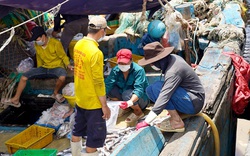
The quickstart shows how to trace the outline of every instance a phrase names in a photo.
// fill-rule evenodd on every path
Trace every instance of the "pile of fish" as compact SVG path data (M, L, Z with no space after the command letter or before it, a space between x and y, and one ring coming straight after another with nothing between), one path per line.
M112 133L108 133L103 147L102 148L98 148L99 156L110 156L115 149L117 147L122 143L128 139L133 133L136 130L135 127L127 127L129 128L125 128L112 131ZM57 153L57 156L72 156L70 147L69 148ZM83 141L83 148L87 147L86 146L86 141Z

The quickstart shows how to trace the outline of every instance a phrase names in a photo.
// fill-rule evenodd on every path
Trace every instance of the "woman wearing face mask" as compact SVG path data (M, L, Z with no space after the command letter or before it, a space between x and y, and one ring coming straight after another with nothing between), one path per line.
M125 121L126 123L131 124L135 123L136 121L144 116L142 110L146 108L149 103L149 100L145 92L146 87L149 85L144 69L136 63L132 61L132 52L128 49L121 49L116 53L117 61L118 65L113 68L110 74L105 81L106 88L106 92L108 96L111 100L122 101L120 105L120 109L118 117L120 117L127 113L131 110L134 111L129 115Z

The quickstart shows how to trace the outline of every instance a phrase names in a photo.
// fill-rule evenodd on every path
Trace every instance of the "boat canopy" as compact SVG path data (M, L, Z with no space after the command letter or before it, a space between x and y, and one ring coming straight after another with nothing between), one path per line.
M67 0L42 0L44 1L38 0L24 0L26 1L20 0L0 0L0 13L2 13L10 10L10 8L20 8L32 10L42 11L46 11L58 5L58 4L62 4L60 9L60 13L66 14L83 15L111 14L125 12L138 12L142 11L143 0ZM160 8L160 4L158 0L149 0L151 1L146 1L146 9L149 10L155 10Z

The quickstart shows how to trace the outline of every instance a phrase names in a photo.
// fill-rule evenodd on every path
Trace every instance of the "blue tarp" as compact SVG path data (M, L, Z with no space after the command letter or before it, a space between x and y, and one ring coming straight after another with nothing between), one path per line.
M138 12L142 11L142 8L143 0L69 0L69 1L63 4L60 10L60 13L67 14L74 14L78 15L83 14L87 15L102 14L109 14L125 12ZM56 6L60 3L64 2L64 0L0 0L0 5L10 7L27 9L41 11L46 11ZM154 0L151 2L147 1L147 10L154 10L160 7L158 0Z

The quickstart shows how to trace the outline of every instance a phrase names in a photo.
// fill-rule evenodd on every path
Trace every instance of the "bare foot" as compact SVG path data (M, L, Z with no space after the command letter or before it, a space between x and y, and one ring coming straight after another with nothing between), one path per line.
M11 103L18 105L19 103L19 99L16 99L12 98L10 99Z
M176 129L179 128L183 128L185 126L183 121L181 119L177 120L175 120L171 118L170 119L170 123L172 127Z

